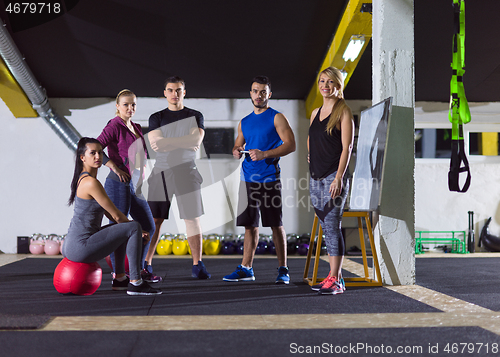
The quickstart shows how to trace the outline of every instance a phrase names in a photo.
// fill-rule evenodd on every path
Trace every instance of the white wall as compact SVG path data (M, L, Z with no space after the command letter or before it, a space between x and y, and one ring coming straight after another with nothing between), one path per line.
M74 155L57 136L43 119L15 119L4 103L0 101L0 125L8 129L3 131L0 147L3 153L0 160L2 171L0 178L0 187L4 188L1 197L0 213L2 228L0 235L0 251L14 254L17 250L17 236L29 236L35 233L49 234L54 233L61 235L66 233L72 214L72 207L68 207L66 203L70 192L69 188L74 166ZM310 232L313 214L309 206L307 177L308 173L306 140L309 121L305 117L304 101L296 100L271 100L271 106L284 113L289 120L296 137L297 151L281 159L284 207L283 219L287 233L300 233ZM115 113L114 99L102 98L80 99L60 99L54 98L49 101L57 113L66 117L82 136L97 137L109 119L113 118ZM252 111L251 99L186 99L185 104L204 113L206 127L237 127L239 120ZM162 98L139 98L137 111L133 119L145 127L150 114L166 107L166 100ZM165 223L162 231L175 233L184 231L184 224L175 222L176 205L170 220ZM221 227L214 227L211 220L204 223L208 230L220 233L231 232L235 228L232 221ZM205 196L204 200L206 214L217 211L217 205L213 199ZM212 160L214 170L220 170L227 166L227 162ZM109 170L105 167L100 170L98 178L103 182ZM199 160L200 171L206 170L206 161ZM233 175L228 184L238 179L239 175ZM262 233L271 234L270 229L262 229Z
M476 244L481 229L487 218L493 217L490 227L491 234L500 235L500 186L497 181L500 176L500 157L486 159L477 156L469 158L471 174L471 186L466 193L449 192L448 183L449 159L417 159L415 167L415 184L416 230L453 230L468 231L468 211L474 211L476 237ZM465 177L465 173L460 175Z
M473 211L476 237L476 252L478 238L486 219L493 217L490 226L490 234L500 235L500 186L497 181L500 176L500 156L489 156L468 155L471 173L471 185L466 193L449 192L448 184L449 159L415 159L415 230L468 230L468 211ZM469 103L472 118L471 122L463 126L464 130L464 137L467 150L468 132L500 132L500 103ZM426 128L451 128L451 124L448 119L448 103L417 102L415 110L415 129ZM465 173L459 175L461 179L460 187L462 187Z

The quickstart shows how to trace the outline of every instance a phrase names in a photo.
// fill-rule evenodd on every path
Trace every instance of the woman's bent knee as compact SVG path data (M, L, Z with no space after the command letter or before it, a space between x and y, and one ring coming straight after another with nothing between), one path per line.
M142 228L139 222L135 221L132 221L124 223L127 224L129 226L131 231L135 232L137 231L142 232Z

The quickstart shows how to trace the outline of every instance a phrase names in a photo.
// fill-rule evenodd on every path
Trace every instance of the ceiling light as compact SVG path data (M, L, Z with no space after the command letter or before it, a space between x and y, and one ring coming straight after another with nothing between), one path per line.
M344 82L345 81L348 74L345 70L340 70L341 73L343 77Z
M365 41L365 39L363 35L353 35L351 37L343 56L342 56L345 62L349 61L354 62L358 56L364 45Z

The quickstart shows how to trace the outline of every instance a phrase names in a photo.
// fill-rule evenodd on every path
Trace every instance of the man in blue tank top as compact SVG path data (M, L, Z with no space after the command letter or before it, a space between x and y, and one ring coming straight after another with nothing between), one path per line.
M279 262L277 284L289 284L290 278L288 273L285 231L282 222L282 205L279 158L295 151L295 141L293 132L285 116L268 106L271 95L271 84L268 78L264 76L258 76L253 79L250 94L254 108L254 112L242 119L238 127L238 133L233 150L234 158L241 158L244 154L244 160L242 166L238 209L237 226L245 226L244 246L242 262L233 273L224 277L223 281L250 281L255 280L252 266L256 248L259 240L259 216L262 216L262 226L271 227L273 240Z

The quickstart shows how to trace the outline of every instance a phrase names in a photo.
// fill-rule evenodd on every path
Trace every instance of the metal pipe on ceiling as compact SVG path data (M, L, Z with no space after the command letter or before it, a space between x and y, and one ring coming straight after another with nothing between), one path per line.
M0 54L13 76L19 84L31 102L33 107L37 112L49 125L55 132L71 150L76 151L78 140L82 137L66 118L59 116L51 107L44 89L38 82L28 66L1 19L0 20Z

